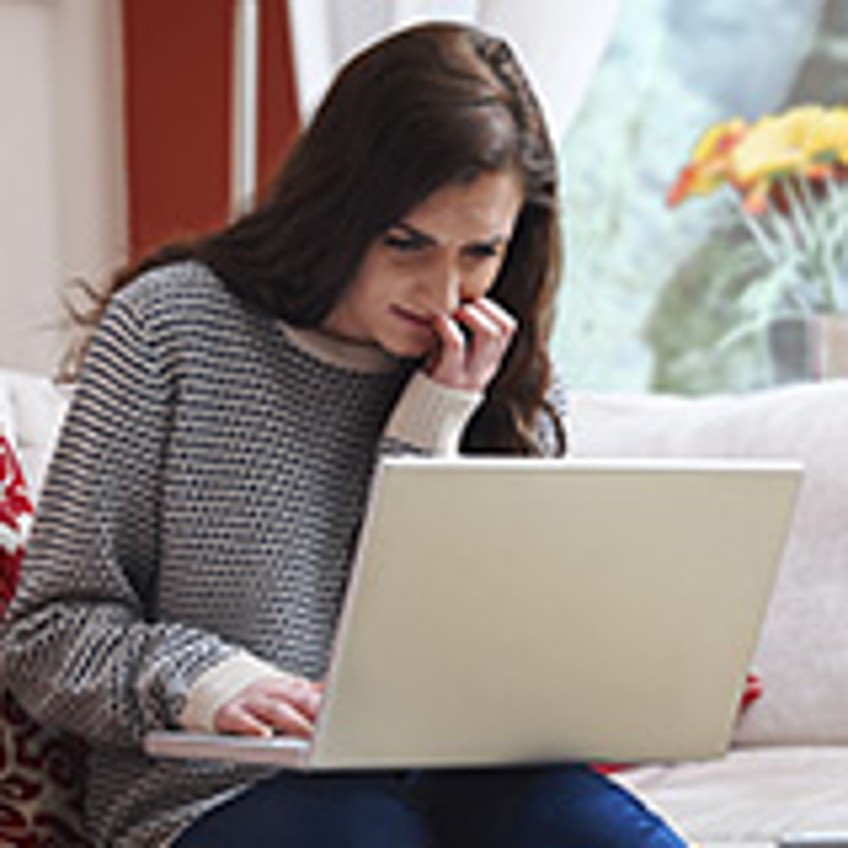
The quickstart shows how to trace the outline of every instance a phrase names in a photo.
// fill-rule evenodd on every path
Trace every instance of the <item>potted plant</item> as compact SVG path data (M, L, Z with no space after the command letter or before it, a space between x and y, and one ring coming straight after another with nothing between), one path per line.
M799 344L807 377L848 376L848 129L848 107L827 108L817 105L802 105L777 115L768 115L751 124L738 117L710 127L697 142L689 160L680 171L665 200L673 207L689 198L721 190L744 224L759 257L759 267L738 297L739 324L731 329L723 343L728 345L745 333L768 329L775 339L778 358L789 337Z

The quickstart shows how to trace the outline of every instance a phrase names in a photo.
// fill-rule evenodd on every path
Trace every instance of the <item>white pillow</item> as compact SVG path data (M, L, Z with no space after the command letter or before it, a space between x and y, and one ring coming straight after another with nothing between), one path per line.
M45 469L54 448L59 429L67 406L67 396L47 377L29 374L13 370L0 369L0 427L15 449L28 484L31 496L35 497L40 489Z
M657 396L576 392L572 398L572 450L575 456L689 456L779 458L801 458L806 469L796 515L754 663L763 680L764 694L745 714L736 733L740 744L848 743L848 523L848 381L839 380L781 388L744 395L691 399Z
M4 378L4 372L0 371L0 435L4 436L8 439L9 443L15 446L14 434L16 430L14 420L10 394L10 382Z

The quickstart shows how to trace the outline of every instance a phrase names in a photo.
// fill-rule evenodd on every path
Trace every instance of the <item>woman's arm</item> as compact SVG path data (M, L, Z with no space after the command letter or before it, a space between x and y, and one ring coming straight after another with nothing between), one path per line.
M176 726L188 690L195 679L239 650L209 633L157 619L155 600L162 527L162 474L175 386L167 364L167 351L155 326L136 312L131 302L119 296L112 302L93 341L49 470L20 584L3 629L0 675L30 712L43 722L67 728L96 740L129 745L151 727Z

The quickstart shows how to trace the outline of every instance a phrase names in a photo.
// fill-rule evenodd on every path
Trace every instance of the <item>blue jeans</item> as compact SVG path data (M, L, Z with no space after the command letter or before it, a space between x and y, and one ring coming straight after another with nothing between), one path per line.
M633 796L603 776L583 766L546 768L313 774L282 773L260 783L199 819L175 842L175 848L411 848L580 848L680 848L686 844Z

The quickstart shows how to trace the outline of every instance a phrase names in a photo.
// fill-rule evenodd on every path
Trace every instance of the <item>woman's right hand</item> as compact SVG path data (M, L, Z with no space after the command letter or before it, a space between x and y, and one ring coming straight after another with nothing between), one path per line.
M220 706L213 715L215 732L256 736L269 736L273 734L291 735L306 738L311 737L321 700L322 689L321 685L295 675L283 672L256 680Z
M433 328L438 344L424 367L428 374L435 382L457 389L482 392L497 373L518 326L517 320L502 306L492 299L483 297L473 301L466 302L451 316L441 313L434 319Z

